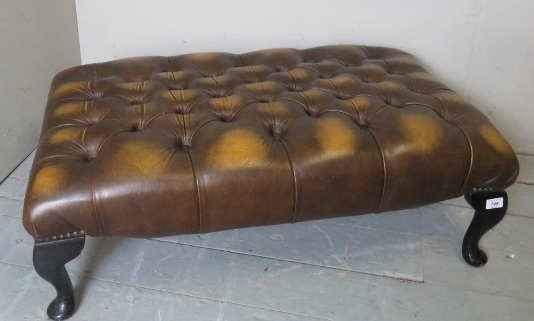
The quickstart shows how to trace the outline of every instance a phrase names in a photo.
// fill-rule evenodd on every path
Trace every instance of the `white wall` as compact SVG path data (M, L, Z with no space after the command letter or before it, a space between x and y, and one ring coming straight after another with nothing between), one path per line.
M519 151L534 154L534 2L530 0L500 1L491 0L486 0L482 9L477 36L473 48L473 54L468 78L466 84L466 96L477 106L484 110L493 123L509 138L514 148Z
M0 9L0 182L36 147L51 79L60 70L80 63L75 4L73 0L38 1L30 0L1 0Z
M518 150L534 153L534 127L530 124L534 114L529 102L534 100L534 71L534 39L529 33L534 30L534 4L529 0L516 0L513 6L509 2L493 0L333 0L327 1L309 0L140 0L127 2L119 0L76 0L82 63L89 63L139 55L173 55L201 51L226 51L238 53L270 47L287 47L304 48L321 45L342 43L376 45L394 47L408 51L418 57L425 67L453 89L472 100L482 111L486 113Z

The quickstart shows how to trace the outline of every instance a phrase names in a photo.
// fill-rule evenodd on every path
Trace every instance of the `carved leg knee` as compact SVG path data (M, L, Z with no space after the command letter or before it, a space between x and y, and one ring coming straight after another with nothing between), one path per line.
M478 267L484 265L487 261L487 256L478 246L479 241L484 234L499 223L503 218L506 213L508 201L506 191L493 191L489 192L485 192L466 194L465 197L466 201L476 210L472 222L468 228L463 241L462 250L463 257L468 264Z
M72 283L64 265L78 256L81 252L85 243L85 236L73 238L53 241L40 243L36 243L34 247L33 258L33 262L35 270L41 277L54 286L57 292L56 298L49 305L47 311L48 317L53 320L66 320L74 313L75 305Z

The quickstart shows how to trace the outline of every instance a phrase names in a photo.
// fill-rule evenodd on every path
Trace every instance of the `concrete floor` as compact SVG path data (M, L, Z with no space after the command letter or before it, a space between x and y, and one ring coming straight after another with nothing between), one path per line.
M157 239L88 238L85 249L80 257L67 265L75 287L79 308L71 320L214 320L433 320L533 320L534 313L534 156L519 155L522 167L519 182L508 189L510 200L509 213L501 223L483 238L481 245L490 258L488 264L481 268L470 268L461 257L461 241L473 213L462 198L411 210L297 224L236 230L203 235L180 236ZM31 260L33 241L22 227L21 220L23 199L33 154L0 185L0 320L45 320L46 308L55 291L33 271Z

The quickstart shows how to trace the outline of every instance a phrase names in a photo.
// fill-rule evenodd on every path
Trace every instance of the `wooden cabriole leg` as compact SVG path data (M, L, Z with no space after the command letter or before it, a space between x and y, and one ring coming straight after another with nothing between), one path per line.
M71 281L64 265L74 259L80 254L83 249L85 242L85 236L44 242L36 242L34 247L33 258L33 262L35 270L41 277L54 286L57 292L56 298L49 305L47 311L48 317L53 320L65 320L73 315L75 307L75 303L73 289Z
M506 214L508 202L506 191L483 191L479 192L467 194L465 196L466 201L476 210L472 222L468 228L463 241L462 250L463 257L468 264L477 267L484 265L487 261L487 256L478 246L479 241L484 234L499 223Z

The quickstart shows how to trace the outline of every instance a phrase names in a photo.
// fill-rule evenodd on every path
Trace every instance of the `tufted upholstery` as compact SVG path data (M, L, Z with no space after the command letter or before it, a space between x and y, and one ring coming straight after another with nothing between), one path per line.
M75 67L59 73L52 82L39 146L32 170L24 208L24 226L39 241L82 234L145 237L204 232L235 228L386 211L414 207L459 196L475 189L502 189L512 184L518 173L517 159L509 145L483 114L427 73L412 56L395 49L358 46L327 46L304 50L272 49L237 55L226 53L204 53L167 57L140 57Z

